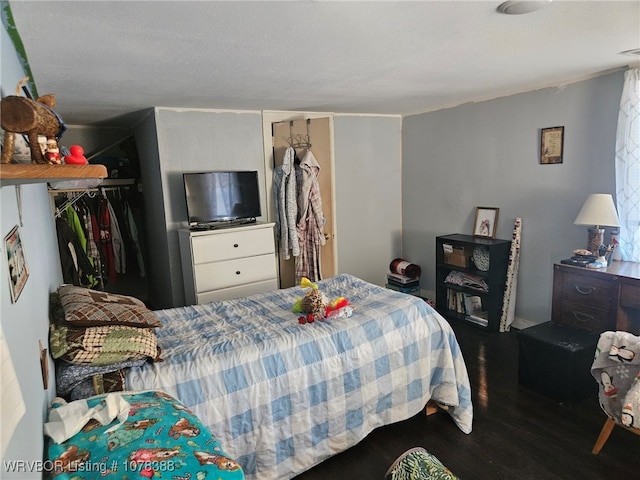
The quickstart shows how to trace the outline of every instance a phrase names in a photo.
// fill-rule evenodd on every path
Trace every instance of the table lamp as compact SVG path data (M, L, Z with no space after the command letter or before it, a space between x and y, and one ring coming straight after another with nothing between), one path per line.
M604 244L604 226L615 227L619 227L619 220L611 194L592 194L589 195L574 222L577 225L587 225L591 226L588 231L588 242L587 249L595 255L599 257L599 247ZM604 258L597 258L598 262L606 261Z

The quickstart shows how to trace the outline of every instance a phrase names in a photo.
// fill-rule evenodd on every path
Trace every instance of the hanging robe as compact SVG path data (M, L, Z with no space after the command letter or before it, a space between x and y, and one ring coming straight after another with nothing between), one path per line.
M298 191L298 214L297 231L300 248L300 255L295 258L295 283L299 284L303 276L314 282L322 279L320 258L321 248L326 242L324 235L324 227L325 219L322 209L322 204L318 180L320 166L312 152L308 149L296 171Z
M295 150L290 146L285 152L282 165L275 167L273 177L273 188L277 213L276 216L276 233L279 240L281 257L285 260L288 260L292 254L295 258L300 254L300 250L297 232L297 211L298 211L296 190L296 177L294 165Z

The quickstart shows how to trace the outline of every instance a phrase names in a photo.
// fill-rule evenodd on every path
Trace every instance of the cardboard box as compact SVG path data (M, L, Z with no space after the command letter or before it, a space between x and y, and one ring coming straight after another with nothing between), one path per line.
M468 250L468 246L462 246L447 244L443 244L444 252L444 262L447 264L465 268L469 267L469 258L471 254Z

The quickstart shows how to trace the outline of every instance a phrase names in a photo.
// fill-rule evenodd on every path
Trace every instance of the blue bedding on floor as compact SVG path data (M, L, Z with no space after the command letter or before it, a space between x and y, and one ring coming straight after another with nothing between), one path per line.
M227 456L218 440L187 407L164 392L156 391L111 393L120 396L130 404L129 415L126 422L112 432L105 432L118 423L117 419L105 426L94 420L90 420L81 431L59 445L49 439L45 467L49 472L50 477L59 480L117 479L122 480L145 479L172 479L243 480L244 474L239 464ZM107 395L99 395L86 400L89 409L101 403ZM54 409L67 405L62 398L52 405Z

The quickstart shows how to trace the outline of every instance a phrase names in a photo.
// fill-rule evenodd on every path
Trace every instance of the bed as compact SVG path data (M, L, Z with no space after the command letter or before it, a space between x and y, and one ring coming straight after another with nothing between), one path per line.
M462 432L471 433L473 413L468 375L461 351L451 327L433 308L419 298L379 287L350 275L343 274L317 283L319 288L328 298L346 297L355 311L350 318L334 318L301 325L291 306L306 292L297 287L227 301L155 311L163 327L156 329L163 361L130 368L125 386L132 391L162 390L180 399L220 440L226 451L241 465L247 479L271 480L291 478L326 459L356 444L375 428L409 418L421 411L429 400L448 406L447 411Z

